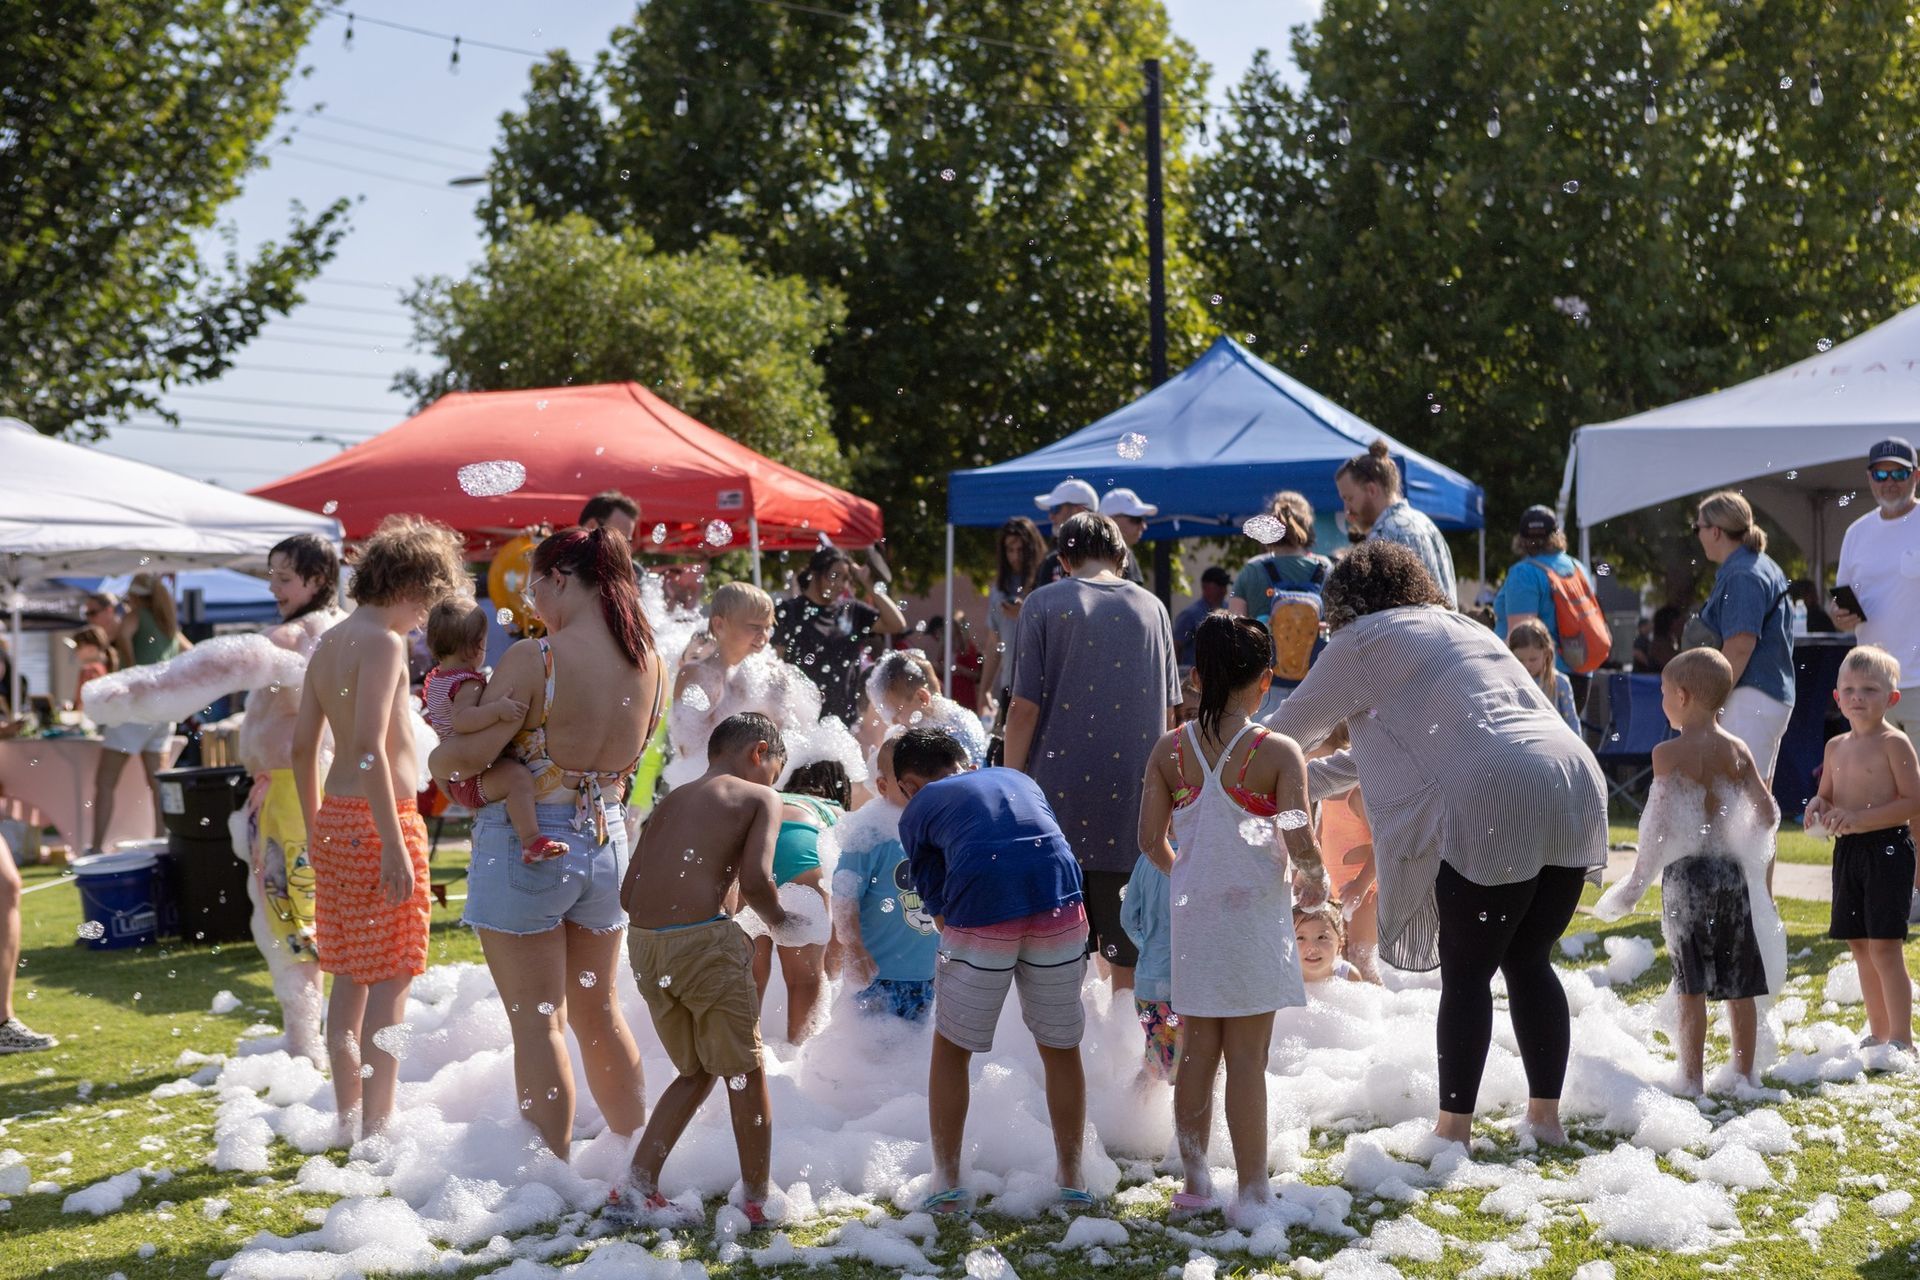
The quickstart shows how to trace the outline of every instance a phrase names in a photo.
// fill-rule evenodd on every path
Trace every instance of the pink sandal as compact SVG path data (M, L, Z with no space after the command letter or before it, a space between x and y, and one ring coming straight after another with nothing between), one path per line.
M523 846L523 863L532 864L563 856L570 851L565 841L541 834Z
M1220 1209L1220 1204L1212 1195L1198 1195L1183 1191L1173 1194L1170 1207L1170 1218L1177 1220L1193 1217Z

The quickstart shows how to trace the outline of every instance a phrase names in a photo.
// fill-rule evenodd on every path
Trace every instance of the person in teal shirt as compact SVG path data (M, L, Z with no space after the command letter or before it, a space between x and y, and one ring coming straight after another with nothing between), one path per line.
M1553 509L1537 504L1524 511L1513 544L1514 553L1521 557L1509 570L1494 600L1495 632L1506 640L1515 624L1530 618L1540 621L1554 641L1555 669L1568 677L1576 707L1583 707L1591 676L1573 673L1560 655L1560 640L1550 574L1569 576L1579 574L1593 589L1595 576L1568 552L1567 538Z

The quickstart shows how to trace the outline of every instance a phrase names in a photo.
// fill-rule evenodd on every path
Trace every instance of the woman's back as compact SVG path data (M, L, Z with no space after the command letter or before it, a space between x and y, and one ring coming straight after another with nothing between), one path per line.
M552 658L552 706L545 705L545 689L513 690L529 701L528 723L538 725L544 711L548 755L558 767L571 771L617 773L626 771L641 754L654 721L662 676L657 655L647 651L638 667L629 662L605 627L583 619L547 638Z

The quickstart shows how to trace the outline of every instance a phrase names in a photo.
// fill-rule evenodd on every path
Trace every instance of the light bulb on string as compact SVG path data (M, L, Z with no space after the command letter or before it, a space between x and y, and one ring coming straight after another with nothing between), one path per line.
M675 117L686 117L690 109L688 93L684 85L680 90L673 107Z
M449 74L459 75L460 66L460 52L461 36L455 35L452 39L452 47L449 65Z
M1343 103L1339 122L1335 134L1335 140L1337 144L1344 147L1351 143L1351 133L1349 117Z
M1884 214L1885 196L1876 191L1873 198L1873 203L1870 218L1872 224L1877 225L1881 222Z
M1657 123L1659 116L1659 111L1656 99L1653 92L1650 88L1647 93L1643 110L1643 119L1646 124L1651 125Z
M937 130L933 113L929 110L924 118L921 130L922 140L931 141L935 138Z
M1812 70L1808 94L1810 105L1817 108L1824 104L1824 92L1820 74L1817 67L1817 63L1809 63Z
M1497 104L1491 105L1485 126L1486 135L1491 139L1498 139L1502 132L1502 124L1500 111Z
M1792 218L1792 225L1797 228L1803 226L1805 213L1805 201L1803 196L1797 202Z
M1202 110L1197 117L1196 127L1198 138L1203 145L1209 142L1209 135L1206 111Z
M343 48L348 52L352 52L354 37L354 13L350 10L347 14L347 23L343 41Z

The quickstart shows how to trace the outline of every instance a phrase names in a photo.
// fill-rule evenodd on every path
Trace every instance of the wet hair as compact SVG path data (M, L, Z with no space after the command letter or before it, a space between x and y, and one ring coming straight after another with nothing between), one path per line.
M996 559L995 584L1002 594L1018 599L1022 598L1034 588L1041 561L1045 558L1046 545L1034 521L1024 516L1015 516L1001 526L996 543ZM1007 553L1007 540L1014 537L1025 549L1025 568L1016 571Z
M1755 522L1753 510L1746 497L1732 490L1721 490L1709 495L1701 501L1697 509L1697 519L1721 530L1728 535L1740 541L1743 546L1757 553L1764 553L1767 545L1767 535Z
M1393 608L1420 605L1450 605L1416 553L1404 545L1378 539L1370 539L1351 548L1329 574L1322 593L1329 628L1335 631L1363 616Z
M793 769L783 789L787 793L814 797L830 801L845 810L851 806L851 783L845 767L840 761L828 759L818 761Z
M1508 648L1516 654L1527 649L1545 650L1551 657L1555 652L1554 640L1544 623L1536 619L1529 618L1513 623L1507 637ZM1557 698L1556 668L1550 663L1537 680L1542 692L1547 695L1550 702Z
M110 672L118 668L118 656L110 639L102 629L89 624L78 629L68 638L77 650L82 645L92 646L103 654L105 663Z
M1734 687L1733 673L1729 662L1718 650L1704 647L1684 651L1668 662L1661 672L1662 680L1670 682L1714 712L1724 706Z
M1111 518L1094 512L1081 512L1064 521L1059 534L1059 550L1061 561L1071 570L1076 570L1090 560L1110 564L1116 568L1124 562L1127 553L1122 536Z
M826 546L816 549L809 558L807 565L796 576L796 581L801 591L807 591L815 577L827 572L837 565L852 566L851 557L843 549L833 546Z
M276 556L284 557L291 571L303 581L317 581L318 585L311 599L286 620L290 621L332 607L338 592L339 574L339 558L332 544L317 534L296 534L277 543L269 552L269 562Z
M1292 910L1296 932L1304 924L1317 920L1327 924L1334 935L1337 946L1344 948L1345 942L1344 918L1340 907L1330 900L1311 908L1296 907Z
M710 603L709 614L711 618L731 619L750 615L771 617L775 611L773 601L764 590L749 583L736 581L724 584L715 591Z
M1195 671L1201 696L1196 717L1201 733L1217 740L1219 724L1231 695L1255 683L1273 664L1273 645L1267 628L1257 620L1216 611L1202 620L1194 636Z
M1304 551L1311 551L1315 541L1315 518L1312 506L1305 496L1295 491L1280 491L1269 500L1268 514L1282 525L1282 536L1279 541L1268 545L1274 547L1297 547Z
M924 688L938 694L937 677L930 676L923 656L918 651L901 649L887 651L875 665L867 680L866 689L869 700L878 708L887 696L903 696Z
M628 661L637 668L653 646L653 634L641 607L635 572L627 539L617 531L603 526L592 530L566 529L543 540L536 548L531 561L535 574L564 573L596 588L606 625Z
M729 716L715 727L708 741L707 754L709 762L749 749L757 743L766 742L772 760L785 761L787 749L779 729L772 719L758 712L743 712Z
M1842 671L1856 671L1882 680L1891 691L1900 688L1901 668L1898 659L1887 650L1874 645L1859 645L1850 650L1842 664Z
M577 523L584 527L590 522L603 525L616 511L638 521L640 509L636 502L617 490L607 490L590 497L581 509Z
M1340 466L1336 473L1336 479L1342 476L1349 476L1357 483L1374 483L1380 485L1390 500L1401 493L1401 478L1397 465L1390 456L1388 445L1384 439L1376 438L1365 452L1354 456Z
M465 593L470 585L463 562L463 545L460 535L444 524L415 515L392 514L385 517L371 536L360 545L352 560L355 572L348 593L361 605L380 606L415 600L431 607L447 597Z
M922 727L910 729L900 736L895 745L894 774L896 779L911 776L928 779L938 779L967 768L968 758L965 749L954 737L940 730Z
M434 606L427 618L426 636L429 649L437 664L445 664L484 646L487 635L487 615L485 609L472 600L463 597L444 600Z

